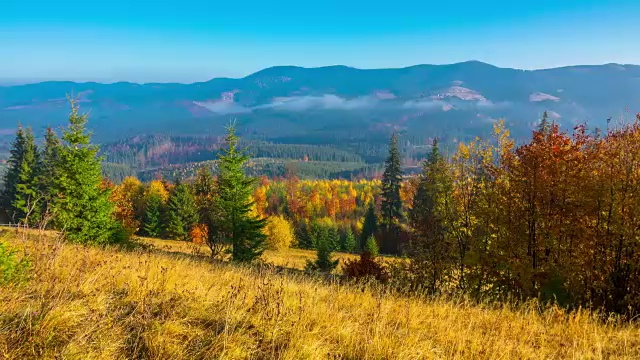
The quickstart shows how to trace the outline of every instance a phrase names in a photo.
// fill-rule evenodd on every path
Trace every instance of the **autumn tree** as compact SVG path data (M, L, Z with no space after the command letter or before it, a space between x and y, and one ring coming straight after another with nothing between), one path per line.
M268 220L265 229L265 233L267 236L267 244L270 249L279 250L288 248L295 244L295 240L293 228L290 222L282 216L271 216Z

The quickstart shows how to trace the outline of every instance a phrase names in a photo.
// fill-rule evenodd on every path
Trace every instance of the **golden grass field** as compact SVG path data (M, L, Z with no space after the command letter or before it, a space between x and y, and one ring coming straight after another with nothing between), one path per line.
M288 268L301 270L305 268L307 260L313 261L316 256L315 250L310 250L291 248L282 250L265 250L262 257L265 262L273 265ZM208 256L212 253L206 245L197 245L183 241L155 239L156 238L139 238L139 241L151 245L156 249L168 252L191 254L199 254L203 256ZM357 259L359 255L338 252L333 254L335 259L339 259L341 264L348 259Z
M502 306L476 305L463 301L405 298L373 288L365 289L328 283L301 276L280 274L221 262L213 263L203 258L161 251L125 251L65 244L50 237L17 234L4 237L32 260L31 279L23 284L0 287L0 358L13 359L43 358L48 359L602 359L640 359L640 326L621 323L597 321L589 312L566 313L554 307L539 313L537 306ZM288 260L276 254L273 259Z

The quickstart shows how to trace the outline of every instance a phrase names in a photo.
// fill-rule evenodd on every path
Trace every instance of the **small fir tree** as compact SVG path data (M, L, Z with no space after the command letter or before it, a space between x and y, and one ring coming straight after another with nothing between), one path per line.
M357 242L354 234L352 230L349 228L346 233L344 242L343 251L351 253L355 251L357 246Z
M332 248L328 234L327 229L323 229L318 233L318 237L316 240L316 245L317 251L316 260L312 262L312 261L307 260L306 271L315 271L331 273L338 265L339 261L332 259Z
M379 254L379 249L377 241L375 237L376 236L371 235L367 240L367 241L364 248L364 252L366 252L370 254L374 258L378 256Z
M168 238L183 240L188 240L190 232L198 221L198 211L193 193L188 185L178 182L175 186L169 200L167 208L166 230Z

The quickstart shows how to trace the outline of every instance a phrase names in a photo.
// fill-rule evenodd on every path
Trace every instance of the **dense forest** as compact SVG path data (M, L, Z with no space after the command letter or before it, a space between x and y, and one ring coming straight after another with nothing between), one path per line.
M262 159L277 157L302 158L295 166L321 170L324 163L333 162L371 165L359 154L324 146L285 146L263 142L241 142L231 126L226 137L213 144L204 138L199 146L189 141L153 139L152 145L121 144L110 159L112 172L119 172L123 181L116 183L101 176L99 152L85 132L86 119L73 104L68 126L60 138L50 129L43 146L37 145L30 129L19 129L11 151L1 202L12 222L62 230L74 242L104 244L124 241L133 235L185 240L209 245L213 256L229 256L238 261L253 261L266 247L293 246L317 250L317 261L308 263L308 271L332 272L338 264L332 258L332 251L360 252L360 259L343 265L344 275L355 278L372 277L391 286L434 294L461 294L476 299L540 299L571 308L586 307L634 316L640 311L640 140L640 114L636 122L602 132L578 125L570 135L544 116L529 142L516 146L503 122L495 123L493 137L459 144L456 151L445 157L436 138L431 143L418 175L407 175L406 144L402 134L394 133L374 179L300 179L285 161L278 176L257 178L251 168ZM138 179L126 171L123 164L135 167L150 163L160 165L176 160L193 161L188 173L176 172L172 178ZM398 255L408 260L389 264L378 259L378 253ZM317 178L340 171L316 170ZM265 156L251 159L247 154L252 152Z

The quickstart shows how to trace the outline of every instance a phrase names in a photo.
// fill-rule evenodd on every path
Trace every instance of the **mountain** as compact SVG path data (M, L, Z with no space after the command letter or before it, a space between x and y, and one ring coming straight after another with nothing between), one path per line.
M112 141L144 133L212 135L219 134L231 119L236 119L243 132L269 139L294 141L299 137L332 138L355 136L364 132L387 134L392 128L405 130L410 134L464 139L487 133L496 119L505 117L516 136L525 136L546 109L554 120L568 128L577 122L587 121L591 126L605 126L607 117L616 119L627 112L640 111L640 66L612 64L593 66L576 66L530 71L496 67L476 60L449 65L418 65L406 68L365 70L342 66L311 68L280 66L265 69L240 79L220 78L194 84L160 83L139 84L124 82L110 84L62 82L46 82L16 86L0 86L0 133L11 133L18 121L40 130L47 125L56 126L64 124L68 110L65 95L73 93L79 100L82 109L91 113L90 122L99 141Z

